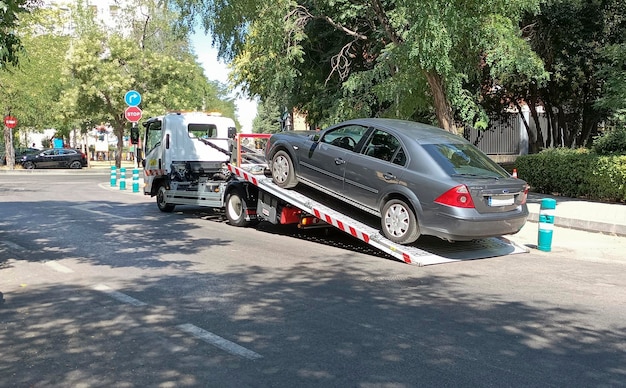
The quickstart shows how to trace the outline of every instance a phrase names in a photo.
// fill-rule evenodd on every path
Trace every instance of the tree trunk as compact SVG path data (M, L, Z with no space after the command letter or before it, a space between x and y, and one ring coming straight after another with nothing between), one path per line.
M5 150L6 162L7 168L13 170L15 166L15 155L12 138L12 133L13 129L6 126L4 126L4 132Z
M455 125L452 112L452 109L445 93L445 89L440 75L432 71L426 71L425 74L433 96L434 101L435 113L440 127L447 131L457 134L459 133Z

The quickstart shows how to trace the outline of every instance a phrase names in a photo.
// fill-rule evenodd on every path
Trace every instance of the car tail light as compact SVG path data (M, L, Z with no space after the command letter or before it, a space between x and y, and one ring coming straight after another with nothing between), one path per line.
M474 208L475 206L467 186L463 185L459 185L447 191L437 198L436 197L435 202L443 205L455 207L466 208Z

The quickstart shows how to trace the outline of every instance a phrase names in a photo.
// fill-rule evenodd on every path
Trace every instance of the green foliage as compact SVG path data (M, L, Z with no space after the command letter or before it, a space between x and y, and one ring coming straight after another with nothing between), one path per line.
M157 116L173 110L205 110L218 111L226 116L235 117L235 102L225 97L225 88L214 82L209 82L194 55L190 52L188 39L184 33L174 28L172 14L157 1L147 0L137 0L131 5L138 6L143 5L150 12L128 22L127 26L118 20L118 30L107 30L96 22L91 14L79 4L76 11L77 27L81 34L74 39L66 59L66 86L60 99L67 108L63 113L64 120L70 125L77 125L85 115L90 119L83 128L93 127L94 123L111 125L118 140L117 149L121 151L123 138L130 126L123 115L126 105L123 97L128 90L136 90L142 94L141 108L145 117ZM120 164L121 152L117 152L116 165ZM137 15L129 10L125 14Z
M626 41L626 10L624 0L553 0L542 2L540 13L526 15L523 20L524 34L536 55L542 60L549 76L546 80L512 76L501 78L500 93L493 96L495 101L504 103L507 107L514 102L546 107L548 125L542 124L537 114L533 119L539 128L550 129L544 138L541 131L529 131L531 152L554 145L577 146L588 146L596 134L600 123L613 116L619 109L624 107L624 45Z
M616 44L608 45L601 49L602 59L607 63L596 72L598 77L605 80L603 87L603 93L596 102L596 108L607 110L609 116L626 124L626 68L623 63L626 63L626 42ZM621 30L624 33L626 26Z
M599 155L585 149L551 148L536 154L519 156L514 165L518 172L518 176L529 183L533 191L549 194L557 194L572 197L583 197L596 200L615 201L626 202L626 156L615 155L611 156Z
M310 122L319 123L361 116L379 116L431 121L435 116L440 123L455 111L456 118L481 127L486 127L487 117L480 105L480 82L468 83L478 78L486 60L498 74L513 71L531 78L544 70L521 36L517 23L524 12L535 12L540 0L460 0L448 1L432 0L417 2L410 0L359 2L345 0L307 1L278 0L266 1L174 0L188 22L198 15L203 17L204 27L214 35L221 55L227 59L234 58L234 81L249 94L258 95L264 100L270 99L307 113Z
M6 66L17 66L19 55L23 48L20 37L16 31L19 23L20 15L28 12L27 6L32 2L29 0L0 0L0 71L5 69Z
M601 155L620 154L626 155L626 126L622 126L608 130L602 134L594 138L592 149L597 153Z
M280 116L281 118L281 108L275 102L269 101L260 101L257 107L257 115L253 121L253 133L276 133L281 131Z
M0 106L10 110L19 120L19 127L24 128L42 129L58 126L56 111L60 108L57 103L63 85L62 80L62 59L69 48L69 38L53 35L53 31L61 20L58 14L48 10L38 10L21 18L21 27L19 31L22 36L22 42L25 49L21 57L19 66L7 66L5 71L0 73Z

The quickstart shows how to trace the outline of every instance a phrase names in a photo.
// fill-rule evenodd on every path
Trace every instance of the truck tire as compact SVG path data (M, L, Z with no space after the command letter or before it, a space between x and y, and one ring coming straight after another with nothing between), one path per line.
M272 158L271 170L273 182L281 188L291 188L296 186L298 182L295 173L293 162L289 154L285 150L277 151Z
M238 227L242 227L251 225L253 223L250 221L246 221L245 216L245 211L246 205L244 197L240 189L234 189L228 193L225 203L225 214L229 224Z
M173 211L175 207L175 205L173 204L167 203L167 198L166 193L167 189L165 183L162 183L159 187L157 192L156 199L157 205L160 211L169 213Z
M389 240L401 244L409 244L416 241L420 237L420 233L416 215L410 206L402 200L398 199L390 199L384 206L381 215L381 225L383 233Z

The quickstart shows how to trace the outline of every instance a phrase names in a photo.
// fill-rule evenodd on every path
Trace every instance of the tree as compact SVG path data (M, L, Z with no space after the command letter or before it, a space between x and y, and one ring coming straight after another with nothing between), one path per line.
M31 3L29 0L0 0L0 72L5 71L8 66L16 67L18 63L19 54L23 48L21 41L15 30L17 28L20 14L28 12L27 5ZM14 154L12 129L4 126L4 133L5 153L9 168L13 168L14 164ZM7 115L11 115L11 107L6 105L4 111Z
M24 50L21 54L19 65L9 64L0 73L0 106L2 111L10 113L18 118L20 128L36 129L56 127L58 118L58 100L62 88L61 75L62 58L65 54L69 45L69 39L54 33L60 21L58 13L44 9L37 9L22 16L19 27L16 31L20 35ZM11 141L18 129L15 127L13 136L6 136L5 147L7 156L13 156L13 150L7 148L17 141ZM12 157L8 162L9 168L13 168L13 162Z
M153 1L145 0L132 4L139 13L133 18L130 26L118 23L118 30L106 31L81 5L76 9L78 34L66 59L68 88L63 93L63 103L67 108L66 121L75 122L81 117L88 117L97 123L107 123L111 125L117 138L116 166L120 167L124 135L128 124L124 118L125 103L123 97L128 90L138 90L142 95L142 109L147 117L160 115L169 110L186 110L217 109L226 114L234 114L235 110L233 100L221 99L222 87L208 81L194 55L190 53L186 35L173 34L170 12Z
M5 66L9 65L16 66L18 62L19 55L23 48L20 38L16 31L19 24L19 15L29 12L29 6L37 2L29 0L0 0L0 71L5 69Z
M545 80L520 77L504 79L497 94L491 95L498 105L501 101L518 106L525 104L529 107L535 130L531 130L530 123L526 123L530 144L530 152L537 152L545 147L556 146L574 147L588 145L598 131L599 125L620 109L624 87L623 69L624 57L622 50L626 41L626 20L624 0L552 0L542 4L539 14L528 14L523 20L525 36L533 49L542 60L549 75ZM542 120L540 108L544 108L546 120Z
M281 125L280 121L281 117L281 108L276 104L271 101L262 101L258 103L257 114L253 121L253 133L276 133L281 131Z
M417 119L434 118L442 128L455 132L457 119L485 127L486 117L479 104L479 91L464 88L467 81L478 77L485 62L498 72L523 72L529 75L542 73L541 64L522 38L517 23L523 13L536 11L540 1L464 0L442 1L432 0L417 2L409 0L355 2L350 0L318 1L240 1L234 2L177 0L182 17L189 20L200 15L206 29L214 35L220 54L227 59L234 59L234 80L250 94L260 95L262 99L272 99L306 112L312 121L334 120L362 115Z

